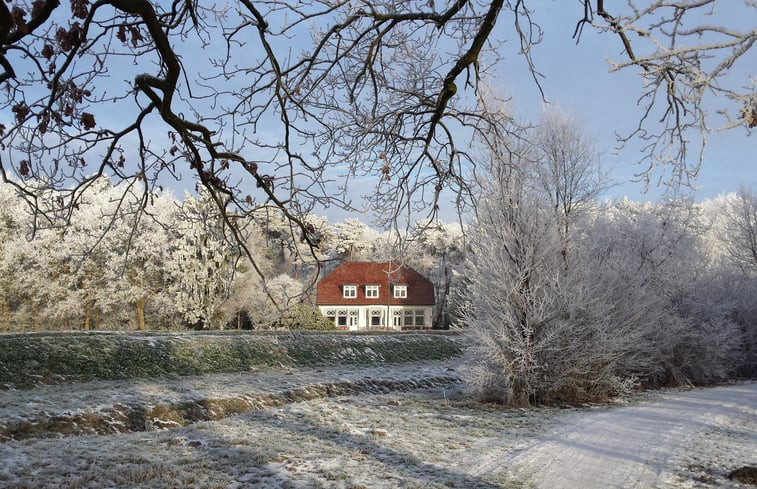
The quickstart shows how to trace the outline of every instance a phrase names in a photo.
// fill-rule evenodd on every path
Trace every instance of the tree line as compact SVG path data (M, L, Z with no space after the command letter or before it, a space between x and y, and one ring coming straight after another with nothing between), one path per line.
M602 397L637 382L665 383L721 377L741 368L754 370L754 194L749 190L699 206L679 198L653 205L600 201L607 184L595 164L592 145L558 120L544 120L535 131L500 113L493 99L497 66L507 72L518 66L502 47L513 43L538 92L543 90L537 54L543 32L539 21L552 13L532 1L271 1L213 3L103 0L99 2L42 0L0 3L0 82L7 96L0 103L8 116L0 124L1 268L0 329L241 327L271 324L294 304L307 304L315 277L342 259L400 259L429 276L437 287L437 324L466 324L472 349L470 380L481 396L520 404L554 398ZM734 25L754 14L754 2L669 1L638 8L634 3L579 0L568 22L576 42L589 30L618 47L608 69L637 74L639 114L617 144L641 144L640 178L648 183L662 177L674 185L691 183L700 168L710 127L751 131L757 124L757 102L748 59L757 36L752 24ZM353 212L352 184L365 178L371 185L364 202L394 233L378 233L356 221L331 226L312 212L329 206ZM464 233L434 221L445 200L474 215ZM159 191L163 182L190 175L202 190L180 200ZM422 214L430 219L399 233L399 217ZM469 140L483 141L484 156L468 145Z
M310 214L301 218L317 242L316 248L302 238L300 227L295 227L276 207L262 207L241 218L222 214L208 193L186 194L180 199L167 192L151 194L147 201L124 182L117 185L103 177L91 184L73 213L54 219L34 213L12 185L0 184L0 323L1 331L19 331L93 329L122 330L202 328L269 328L286 313L306 314L313 306L315 280L343 261L393 260L409 264L434 281L438 292L437 326L447 326L452 320L449 296L455 280L452 270L463 261L464 236L459 226L421 220L399 239L397 233L380 232L354 217L331 225L326 218ZM232 233L228 220L234 220Z
M573 192L558 193L553 185L564 177L545 178L551 167L523 163L528 151L522 150L503 159L492 155L481 182L481 195L474 219L463 229L459 224L419 221L398 240L397 233L380 232L354 217L331 225L324 217L309 215L304 218L320 243L314 253L278 209L263 208L236 225L243 230L244 246L254 254L255 269L225 228L226 221L206 193L177 198L167 193L152 196L149 202L103 178L92 185L69 222L32 223L34 215L10 185L0 185L0 330L9 331L92 329L122 330L208 328L266 328L280 326L282 316L294 327L314 321L314 280L345 260L397 260L416 268L434 282L437 298L434 327L463 327L470 348L467 376L474 393L482 398L519 404L564 399L594 399L616 394L642 382L652 385L710 382L757 372L757 196L747 189L698 204L686 199L672 199L659 204L602 200L582 193L595 193L597 173L588 170Z

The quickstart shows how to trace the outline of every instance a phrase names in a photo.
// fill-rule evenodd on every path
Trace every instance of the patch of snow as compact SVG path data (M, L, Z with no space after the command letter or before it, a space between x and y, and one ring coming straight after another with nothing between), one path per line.
M507 465L520 477L525 477L537 488L554 489L579 487L583 489L602 488L741 487L724 478L729 471L757 459L757 383L744 383L738 385L693 389L677 389L666 391L653 400L598 412L579 412L564 419L561 426L540 438L517 454L495 463ZM686 476L687 467L694 466L693 460L710 468L711 476L704 486ZM730 458L722 457L723 447L727 447Z

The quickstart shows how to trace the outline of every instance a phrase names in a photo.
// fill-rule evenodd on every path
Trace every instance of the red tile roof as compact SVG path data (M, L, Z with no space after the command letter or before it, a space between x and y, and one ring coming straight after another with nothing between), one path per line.
M317 286L316 305L388 305L434 305L434 292L432 283L415 270L405 265L400 265L396 263L362 262L345 262L340 265L332 272L320 280ZM407 285L407 298L395 298L391 289L387 297L387 287L394 285ZM357 298L343 298L343 285L357 285ZM379 285L379 298L365 298L365 285Z

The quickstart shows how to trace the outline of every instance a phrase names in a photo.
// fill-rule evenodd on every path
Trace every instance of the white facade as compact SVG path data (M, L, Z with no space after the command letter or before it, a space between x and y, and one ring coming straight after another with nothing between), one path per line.
M322 304L319 308L322 314L329 319L340 329L354 330L374 328L399 330L406 329L427 329L431 327L432 311L432 306L366 305L337 305L331 306Z

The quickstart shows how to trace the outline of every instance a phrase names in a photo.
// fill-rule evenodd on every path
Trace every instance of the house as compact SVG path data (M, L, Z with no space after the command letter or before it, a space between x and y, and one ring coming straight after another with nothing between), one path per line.
M405 265L389 262L344 262L318 282L316 304L322 314L333 321L339 329L352 330L379 328L400 330L411 329L430 329L434 302L434 291L432 283L415 270Z

